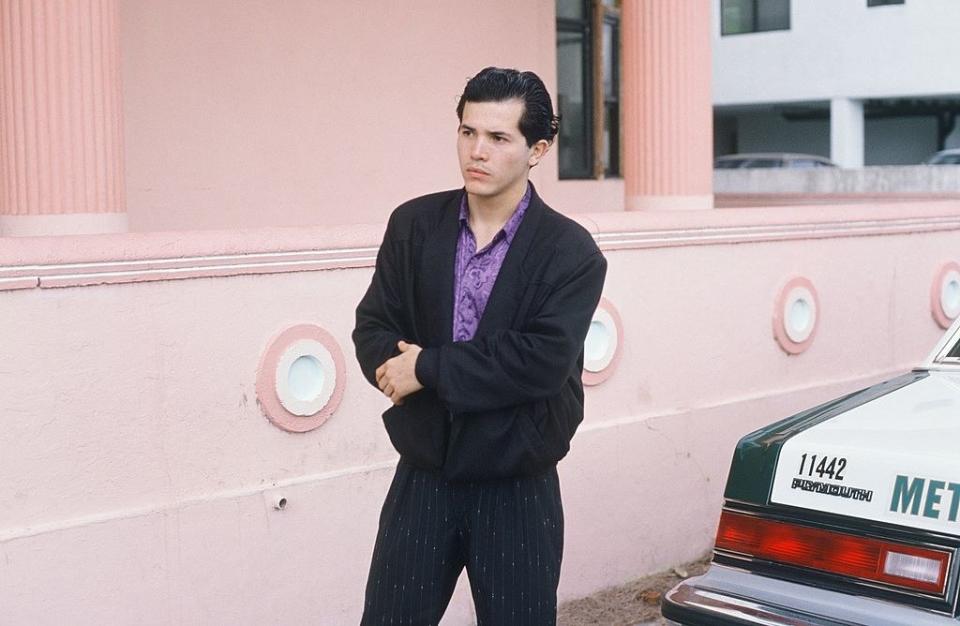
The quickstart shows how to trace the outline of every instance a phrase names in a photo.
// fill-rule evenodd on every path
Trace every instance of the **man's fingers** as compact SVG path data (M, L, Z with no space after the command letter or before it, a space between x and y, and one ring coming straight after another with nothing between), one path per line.
M376 371L376 379L378 388L397 405L401 404L404 396L419 388L419 386L411 387L411 377L413 376L412 365L408 357L402 358L398 356L384 362ZM402 340L397 344L401 352L406 352L417 347ZM398 390L398 383L405 391Z

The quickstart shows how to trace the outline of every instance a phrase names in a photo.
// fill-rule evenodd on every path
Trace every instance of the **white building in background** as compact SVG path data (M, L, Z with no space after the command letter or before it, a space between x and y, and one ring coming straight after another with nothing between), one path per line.
M938 149L960 147L960 70L956 65L960 27L960 0L715 0L714 5L713 55L714 145L716 155L740 152L802 152L828 156L842 166L917 164Z

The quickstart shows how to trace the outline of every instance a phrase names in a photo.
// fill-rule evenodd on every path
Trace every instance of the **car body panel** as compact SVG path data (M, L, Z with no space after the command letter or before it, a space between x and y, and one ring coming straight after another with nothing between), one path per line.
M726 487L725 498L758 504L769 504L774 475L782 446L793 436L818 424L928 376L928 372L918 370L830 401L797 414L746 435L736 446Z
M774 626L812 625L917 626L958 623L960 617L960 460L956 443L960 438L960 318L953 323L918 369L822 404L748 434L736 445L725 492L724 515L741 525L726 531L706 575L682 582L664 597L662 612L674 624L689 625L764 624ZM888 570L890 553L907 555L944 555L936 588L911 585L908 570ZM859 561L866 570L830 569L829 559L861 558L862 552L844 553L861 538L886 547L876 561ZM819 547L799 547L790 537L821 536ZM755 547L751 528L766 528L765 548ZM875 567L895 577L879 578ZM742 521L752 516L758 520L756 526Z
M960 374L936 372L812 426L785 441L780 449L770 502L902 525L960 536L960 457L957 453L957 443L960 439Z
M960 164L960 149L955 148L938 151L924 161L924 164L933 165L955 165Z
M780 168L803 169L830 167L838 166L828 158L818 155L795 153L775 152L773 153L745 153L724 155L716 158L714 162L714 169L742 169L765 168Z

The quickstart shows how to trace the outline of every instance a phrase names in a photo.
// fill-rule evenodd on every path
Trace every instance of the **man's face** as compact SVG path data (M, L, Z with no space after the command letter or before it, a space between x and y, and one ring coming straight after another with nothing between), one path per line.
M529 148L519 128L519 121L524 109L524 102L514 99L497 102L466 102L458 132L457 147L460 167L467 192L472 195L493 199L523 193L519 189L525 187L530 167L539 162L548 147L547 141L540 141Z

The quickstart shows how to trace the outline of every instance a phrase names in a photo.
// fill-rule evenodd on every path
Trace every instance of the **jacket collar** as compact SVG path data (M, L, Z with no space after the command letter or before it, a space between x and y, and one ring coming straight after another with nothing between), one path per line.
M523 265L532 244L535 240L540 220L545 210L545 206L531 182L529 187L531 196L529 205L514 236L499 272L476 332L477 337L493 330L510 328L517 310L517 306L528 286L523 278Z
M452 341L453 287L453 276L459 227L459 207L464 192L452 193L440 212L438 224L424 239L421 263L415 278L418 284L416 308L422 317L424 325L419 331L424 348L438 346Z
M455 257L460 225L460 206L466 191L462 189L457 193L452 195L441 212L437 226L425 240L419 276L422 298L419 304L425 323L422 333L427 339L424 345L435 346L453 341L453 301ZM534 240L539 223L546 207L530 182L530 202L511 243L496 280L477 330L477 335L497 329L505 329L511 326L518 302L526 285L521 278L523 262Z

